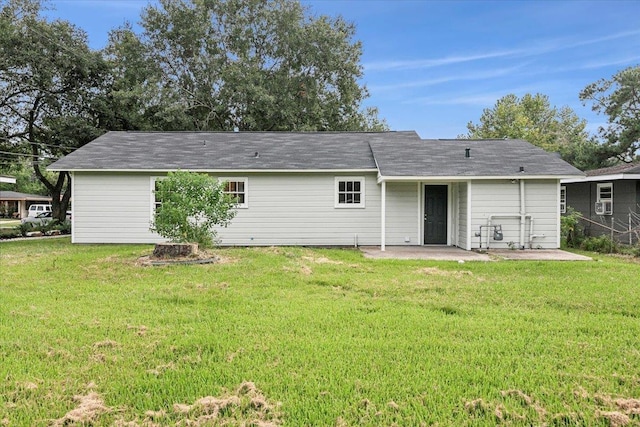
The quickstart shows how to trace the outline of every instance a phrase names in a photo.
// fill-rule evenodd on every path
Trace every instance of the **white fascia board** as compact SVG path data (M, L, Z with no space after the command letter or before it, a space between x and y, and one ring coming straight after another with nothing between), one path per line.
M89 172L130 173L163 173L179 171L206 173L236 174L237 173L329 173L338 173L342 174L347 173L370 173L377 172L377 169L177 169L90 169L69 169L47 168L47 170L52 171L85 172Z
M613 174L609 175L600 175L577 178L562 179L561 183L565 184L565 183L588 182L603 181L626 180L640 180L640 174Z
M465 182L473 180L510 180L515 179L519 180L526 179L530 180L541 179L547 179L560 180L566 178L573 178L577 176L573 175L567 176L551 175L513 175L509 176L378 176L377 182L380 183L383 181L409 182L418 181L432 182L436 181L449 182Z

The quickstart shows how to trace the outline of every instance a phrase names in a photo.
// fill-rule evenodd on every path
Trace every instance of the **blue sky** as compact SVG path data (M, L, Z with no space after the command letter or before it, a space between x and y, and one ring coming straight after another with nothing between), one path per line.
M453 138L465 133L468 121L478 122L483 109L492 107L499 98L507 94L541 93L549 96L552 106L570 106L581 117L587 119L590 132L607 120L591 112L591 107L581 105L578 93L588 84L602 78L609 78L619 70L640 64L640 1L426 1L304 0L314 14L340 15L357 26L356 38L363 43L364 82L371 93L366 106L376 106L393 130L416 130L423 138ZM49 15L71 21L88 33L90 45L97 49L104 47L109 30L128 21L135 25L147 1L129 0L52 0Z

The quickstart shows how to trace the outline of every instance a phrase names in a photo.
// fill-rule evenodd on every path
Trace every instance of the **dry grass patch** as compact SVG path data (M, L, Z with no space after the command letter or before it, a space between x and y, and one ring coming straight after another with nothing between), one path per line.
M95 349L104 348L113 348L118 346L118 342L109 339L105 339L107 340L100 341L93 344L93 348Z
M94 423L103 414L110 412L112 409L106 406L101 396L97 393L92 391L85 395L78 395L74 396L74 400L78 402L78 406L65 414L62 418L55 420L53 424L55 426L63 426L78 423L84 425Z
M328 258L324 257L323 257L302 256L301 259L318 264L329 264L340 265L344 264L343 262L339 261L332 260Z
M471 276L474 274L470 271L464 270L457 270L453 271L447 270L442 270L437 267L428 267L417 270L417 274L422 274L434 276L451 277L460 278L464 276Z
M225 394L219 397L207 396L196 400L192 405L181 403L174 403L173 410L180 420L177 424L183 424L195 426L208 425L252 425L266 427L273 427L282 425L279 410L280 403L271 403L252 382L243 382L234 392Z

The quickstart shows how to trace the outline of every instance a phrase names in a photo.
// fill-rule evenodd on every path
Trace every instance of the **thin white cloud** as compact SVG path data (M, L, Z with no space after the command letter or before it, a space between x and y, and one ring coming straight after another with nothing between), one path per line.
M539 92L537 87L531 86L523 86L519 87L497 91L456 96L447 96L421 97L405 101L403 104L430 105L466 106L474 106L489 107L494 105L497 100L509 94L515 94L521 96L526 93L535 93Z
M405 70L430 68L439 66L455 64L494 58L512 56L520 51L518 50L505 50L501 51L489 52L484 53L467 55L445 57L443 58L418 60L408 60L404 61L400 60L373 62L364 65L365 70L370 71Z
M524 47L518 48L473 54L449 56L441 58L414 60L393 60L367 63L363 64L366 71L381 71L400 70L423 69L469 62L479 61L488 59L512 57L527 57L538 56L559 51L571 49L584 46L592 45L608 41L632 37L640 35L640 30L634 30L632 31L625 31L608 35L585 40L570 40L566 38L560 38L547 40Z
M483 72L473 72L455 75L450 75L428 79L423 79L383 85L376 85L368 86L368 89L372 92L381 92L405 89L432 86L455 81L470 81L490 79L509 75L526 67L529 64L521 64L513 67L491 70Z
M635 55L628 57L619 59L615 59L596 61L588 62L582 65L581 69L590 69L601 68L610 66L625 65L631 65L635 64L640 63L640 56Z

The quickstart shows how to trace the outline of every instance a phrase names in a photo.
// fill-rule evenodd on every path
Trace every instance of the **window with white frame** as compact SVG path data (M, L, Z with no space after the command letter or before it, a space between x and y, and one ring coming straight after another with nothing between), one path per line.
M597 186L597 209L599 208L601 214L607 215L611 215L613 212L613 183L598 183Z
M560 212L562 213L566 213L566 186L561 186L560 189Z
M158 182L163 179L165 178L163 177L151 177L151 188L152 194L151 201L152 199L151 210L152 216L153 216L158 207L162 204L162 202L158 200L157 196Z
M364 207L365 203L365 181L363 177L335 177L335 207L347 208L351 207L356 208Z
M234 177L232 178L219 178L219 181L225 182L224 193L230 195L234 198L237 208L248 208L248 178L242 178Z

